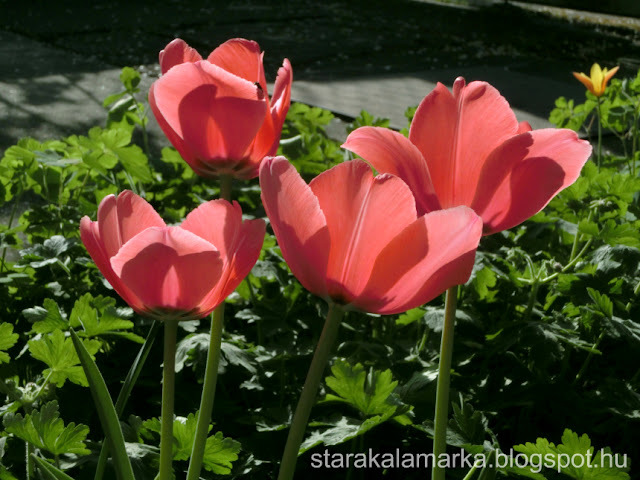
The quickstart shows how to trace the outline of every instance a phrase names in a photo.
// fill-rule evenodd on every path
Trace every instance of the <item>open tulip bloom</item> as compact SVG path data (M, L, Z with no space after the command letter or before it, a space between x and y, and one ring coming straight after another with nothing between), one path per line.
M410 128L409 138L391 130L377 127L361 127L351 133L343 146L365 159L378 171L396 174L408 184L416 198L419 214L462 205L470 207L482 218L484 236L516 226L543 209L556 194L574 182L591 154L591 145L586 141L580 140L575 132L567 129L548 129L532 130L528 122L519 123L507 102L494 87L484 82L472 82L467 86L463 78L457 78L451 92L440 83L419 105Z
M589 77L583 73L573 72L574 77L584 85L591 93L597 97L602 96L610 79L615 75L619 68L619 65L609 70L606 68L601 68L599 64L594 63L591 68Z
M163 76L152 85L149 94L150 106L162 130L183 158L197 174L206 177L229 176L247 180L257 176L260 163L265 156L275 154L279 143L282 128L290 103L292 72L290 62L286 58L278 72L272 97L268 96L262 56L258 43L243 39L232 39L219 46L205 60L182 40L174 39L160 54L160 63Z
M471 208L482 218L484 236L516 226L543 209L556 194L573 183L592 152L590 143L579 139L575 132L565 129L547 129L533 130L527 122L519 123L507 102L494 87L485 82L471 82L468 86L462 77L455 79L452 93L440 83L423 100L416 111L408 137L384 128L362 127L352 132L343 146L365 159L378 171L394 174L406 181L416 198L419 214L464 205ZM447 291L444 323L442 332L434 427L434 456L437 460L446 450L447 413L457 291L455 287ZM444 480L444 470L435 461L432 472L432 480Z
M408 186L396 176L385 174L374 177L369 165L360 160L346 162L318 175L308 186L284 156L264 160L260 173L263 203L284 257L292 271L305 288L329 301L345 307L381 314L394 314L422 305L452 286L465 283L469 278L481 232L481 220L469 208L461 207L418 216L414 198Z
M222 200L214 200L203 204L190 213L180 226L167 226L150 204L130 191L125 191L118 196L110 195L104 198L98 207L98 219L95 223L87 217L82 218L80 226L81 239L101 272L122 298L140 315L163 321L165 327L159 480L172 479L175 354L178 321L202 318L212 312L233 291L249 272L257 260L264 240L265 224L263 220L243 221L240 205ZM214 318L201 405L190 465L189 478L198 478L213 404L222 330L222 319Z
M335 341L344 309L356 309L383 314L398 313L425 303L448 288L468 281L474 262L475 253L482 231L482 221L469 207L459 207L418 216L414 198L408 186L396 176L385 174L374 177L370 166L360 160L346 162L320 174L308 186L293 166L283 157L273 157L264 160L259 172L263 202L283 255L293 273L306 289L329 301L329 311L292 421L277 480L292 480L298 452L324 369Z
M80 225L81 238L90 255L107 280L121 297L140 315L159 320L183 320L200 319L207 315L233 291L249 272L257 260L263 242L265 227L263 219L243 221L240 206L223 200L214 200L201 205L189 214L180 226L167 226L150 204L130 191L124 191L116 197L112 195L105 197L99 205L97 222L84 217Z

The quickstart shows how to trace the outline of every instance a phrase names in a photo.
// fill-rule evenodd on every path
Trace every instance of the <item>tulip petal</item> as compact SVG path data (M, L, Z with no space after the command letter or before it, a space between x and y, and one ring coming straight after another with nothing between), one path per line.
M588 142L579 139L575 132L565 129L541 129L515 136L496 149L489 157L485 163L479 179L477 191L471 206L484 220L484 235L504 230L519 224L544 208L557 193L573 183L579 175L591 152L592 148Z
M187 162L193 164L194 159L242 159L264 119L267 107L266 102L260 98L259 90L255 85L205 61L193 63L185 63L171 69L153 85L150 94L150 105L162 129Z
M237 201L232 204L225 200L219 199L204 203L189 213L180 226L182 229L187 230L210 242L220 253L222 259L226 264L229 258L233 253L234 246L242 224L242 211ZM224 225L224 229L219 227Z
M597 95L594 85L591 78L583 73L572 72L575 78L583 84L589 91L595 95Z
M116 197L110 194L102 200L98 209L98 222L100 237L103 243L108 257L114 256L126 242L142 231L150 227L163 227L167 225L149 203L131 191L125 190Z
M178 109L178 117L184 141L196 152L199 158L204 159L242 160L246 156L248 148L252 143L266 116L267 104L258 94L258 90L255 86L212 65L202 62L198 64L210 75L211 82L196 87L184 95Z
M227 71L252 83L259 82L263 91L266 96L267 86L264 72L263 61L263 55L258 44L254 41L238 38L227 41L215 49L209 56L207 60L211 63L220 67Z
M306 289L322 297L327 297L327 287L325 281L329 251L331 247L325 217L313 192L300 176L293 165L283 157L268 157L262 163L260 169L260 181L262 201L284 257L292 272Z
M227 267L227 274L226 279L220 290L217 294L220 298L213 308L222 301L236 289L240 283L249 273L258 260L264 240L266 227L265 222L261 219L247 220L241 225L240 230L236 238L236 242L233 247L233 254Z
M153 227L145 230L126 243L111 261L111 265L114 271L121 279L149 309L167 309L182 312L189 312L199 307L202 300L218 284L222 271L222 261L218 252L213 245L194 234L178 227Z
M292 75L292 68L289 60L285 58L282 66L278 71L271 100L271 111L277 135L272 147L270 155L275 154L280 140L280 133L290 106L291 97Z
M363 310L383 314L399 313L426 303L454 285L464 284L469 278L474 264L475 254L482 232L482 220L470 209L464 206L430 213L419 218L400 233L384 248L375 261L370 279L365 290L353 305Z
M80 232L81 240L94 262L105 278L122 299L138 313L143 312L144 306L140 300L135 295L120 279L113 270L110 263L110 258L107 254L104 244L100 238L98 222L92 222L87 215L81 219L80 226Z
M421 153L408 139L399 133L385 128L377 127L361 127L350 133L342 147L355 153L367 161L380 173L388 173L400 177L409 187L414 194L419 216L427 212L440 209L440 205L435 193L427 165Z
M342 295L357 296L367 283L375 260L380 252L397 233L416 220L415 198L406 184L397 177L385 174L374 177L370 166L360 160L353 160L338 165L316 177L309 186L317 198L328 228L331 248L327 272L330 294L334 300L350 303L351 298L338 298Z
M159 61L162 74L164 74L173 66L188 62L191 63L202 60L201 55L196 50L192 48L184 41L182 39L176 38L167 45L159 54Z
M433 184L442 208L460 205L469 205L475 194L477 181L485 160L495 148L518 131L518 122L508 103L494 87L484 82L473 82L465 86L464 79L458 78L454 84L453 94L440 83L420 104L415 114L410 130L409 139L421 152L427 163Z

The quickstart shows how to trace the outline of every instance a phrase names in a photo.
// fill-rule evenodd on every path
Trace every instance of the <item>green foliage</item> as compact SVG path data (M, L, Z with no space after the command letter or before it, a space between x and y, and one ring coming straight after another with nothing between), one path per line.
M86 446L85 441L90 429L86 425L71 423L65 426L63 420L59 417L58 404L55 400L43 405L40 409L24 416L10 412L5 415L3 420L6 431L27 442L56 456L64 454L86 455L90 453Z
M624 155L605 154L601 167L588 161L579 179L550 202L544 211L512 230L483 238L470 279L458 298L452 378L452 399L447 436L449 450L459 448L488 458L525 439L540 438L537 443L520 445L523 456L545 451L557 458L561 453L596 451L585 437L566 433L558 446L543 439L559 437L565 424L618 452L628 453L638 444L640 316L640 179L634 170L640 158L637 131L640 78L613 80L600 104L603 129L619 136ZM151 324L133 313L106 282L79 240L78 226L83 215L95 219L99 201L129 188L144 196L170 225L178 223L196 206L219 195L218 183L196 176L173 147L151 152L146 143L147 108L136 71L123 69L121 90L105 100L107 124L56 140L23 139L6 150L0 162L0 198L7 220L0 227L0 391L3 395L0 413L13 426L0 434L0 480L25 477L24 441L37 446L35 429L58 401L65 422L86 422L92 434L77 437L84 454L66 452L55 467L55 450L36 451L39 476L58 467L75 478L91 478L105 435L86 388L88 381L69 335L75 331L89 359L96 354L106 385L99 399L108 403L127 373ZM308 293L289 271L273 235L268 233L257 265L228 300L214 417L216 434L209 436L202 479L220 475L251 479L274 478L285 438L326 313L326 302ZM296 475L307 479L322 474L309 467L308 457L317 446L342 453L399 449L430 453L443 303L438 297L430 303L399 315L379 316L350 310L343 320L331 372L312 412L306 437ZM154 478L157 471L159 424L155 418L144 422L134 415L159 411L161 347L154 345L127 402L128 423L111 418L110 427L125 434L118 454L129 459L136 478ZM286 120L280 150L308 180L350 157L333 138L344 125L327 110L293 103ZM176 473L179 477L190 453L209 340L210 320L180 323L176 371L178 412L174 426ZM551 117L556 124L596 136L596 99L588 94L583 104L559 98ZM572 470L535 472L530 468L507 468L483 472L481 477L572 478L628 478L625 470ZM233 193L246 218L264 218L258 181L234 182ZM364 112L348 128L387 123ZM62 438L74 429L55 416ZM462 479L468 472L457 469L446 476ZM424 478L424 472L406 471L406 478ZM335 472L356 479L359 472ZM413 107L405 113L409 122L415 113Z
M562 435L562 443L555 445L544 438L538 438L535 444L529 443L514 446L514 450L527 456L533 468L538 468L542 465L547 468L554 469L568 477L578 480L625 480L630 478L627 473L629 466L618 467L627 463L626 454L623 459L613 454L608 447L595 452L590 439L586 434L579 436L567 428Z
M221 431L207 438L205 446L203 465L205 469L218 475L228 475L231 471L241 449L240 443L230 438L224 437ZM184 461L190 458L195 437L198 415L193 413L186 417L175 417L173 429L174 441L173 460L178 461ZM160 419L153 418L143 422L141 433L143 437L151 437L151 433L160 434L161 430Z
M37 336L28 342L29 351L34 358L43 362L49 367L42 373L48 380L59 387L63 386L67 380L82 386L88 386L87 379L83 370L70 337L66 336L61 330L56 330L51 333L45 335ZM94 340L84 340L83 343L91 355L95 355L101 346L101 342Z

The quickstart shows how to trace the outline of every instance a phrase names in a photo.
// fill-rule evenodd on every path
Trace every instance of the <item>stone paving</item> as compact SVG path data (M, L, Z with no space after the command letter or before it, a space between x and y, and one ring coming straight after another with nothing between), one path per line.
M592 16L588 22L557 18L493 0L475 1L473 7L445 6L430 1L330 0L323 2L296 0L285 3L244 0L222 2L164 0L152 3L136 0L36 2L0 0L0 153L26 135L42 140L72 134L84 134L91 126L103 124L106 116L101 104L106 96L119 90L118 76L122 66L139 67L143 73L143 92L158 75L157 52L177 35L205 54L228 38L240 36L258 41L265 52L267 79L272 81L284 56L291 60L294 71L293 100L327 108L344 117L355 117L363 108L376 116L391 118L392 127L405 127L404 109L417 104L439 81L450 86L456 77L489 81L503 93L521 120L527 120L536 128L548 126L547 118L555 99L561 95L579 100L585 97L583 87L571 77L571 70L587 71L595 60L608 67L621 64L621 75L634 75L640 65L640 30L632 24L612 27ZM152 119L150 132L155 146L168 144Z

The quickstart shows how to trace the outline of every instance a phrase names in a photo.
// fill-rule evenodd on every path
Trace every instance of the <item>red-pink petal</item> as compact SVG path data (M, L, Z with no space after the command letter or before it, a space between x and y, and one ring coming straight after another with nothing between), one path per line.
M216 286L220 279L222 271L222 261L218 252L213 245L194 234L178 227L150 227L129 240L111 260L112 269L149 309L167 309L182 312L189 312L199 307L202 301Z
M242 211L237 201L232 204L223 199L209 201L202 204L188 214L180 226L182 229L187 230L210 242L220 253L222 259L226 264L234 251L234 246L242 224Z
M418 214L421 215L427 212L440 209L440 205L434 190L427 165L421 153L408 139L399 133L388 129L377 127L361 127L350 133L342 147L353 152L366 160L380 173L387 173L398 176L409 186L415 197Z
M385 174L374 177L370 166L360 160L353 160L338 165L316 177L309 186L317 198L328 227L331 248L327 272L330 294L334 297L342 295L357 296L366 284L375 260L380 252L393 237L416 219L416 210L414 197L406 184L397 177ZM348 302L351 298L341 298Z
M123 244L143 230L150 227L164 227L165 223L149 203L129 190L125 190L116 197L112 195L106 196L101 202L98 209L98 225L100 236L105 248L107 256L111 257L117 254Z
M422 101L414 117L410 131L409 138L422 153L427 163L434 187L441 205L444 208L460 205L469 205L475 194L475 186L485 161L489 154L499 145L518 132L518 123L513 112L506 101L495 88L484 82L473 82L465 86L464 79L458 78L454 84L453 95L441 83Z
M227 269L225 282L219 292L219 301L215 304L213 308L235 290L240 283L249 273L257 261L264 241L266 226L264 220L260 219L254 220L246 220L240 227L233 249L233 254Z
M474 262L475 254L482 232L482 220L468 207L457 207L451 209L436 211L419 218L400 233L384 248L375 261L369 281L364 292L353 304L366 311L384 314L398 313L424 304L454 285L464 284L469 278Z
M286 116L290 106L291 98L292 74L292 68L289 60L285 58L282 66L278 71L273 94L271 98L271 113L273 120L276 133L273 143L268 155L275 155L279 144L281 132Z
M329 251L331 247L325 217L314 194L295 169L284 157L268 157L262 163L260 169L260 181L262 201L284 257L292 272L306 289L322 297L327 297L326 275Z
M267 88L263 64L263 55L258 44L254 41L238 38L227 41L215 49L208 57L209 62L216 65L233 74L253 83L259 82L264 93L266 96Z
M194 49L188 46L188 44L181 39L176 38L167 45L159 54L159 61L162 74L164 74L173 66L188 62L191 63L202 60L201 55Z
M144 307L141 301L136 297L134 293L127 288L113 270L111 266L109 257L106 252L104 245L100 238L98 222L92 222L87 215L81 219L80 226L80 232L81 240L96 265L105 278L124 301L136 311L140 313Z
M479 179L475 197L470 206L483 218L485 235L504 230L519 224L544 208L558 192L575 182L591 153L592 147L588 142L579 139L575 132L565 129L542 129L521 134L510 139L496 149L489 157L485 163Z

